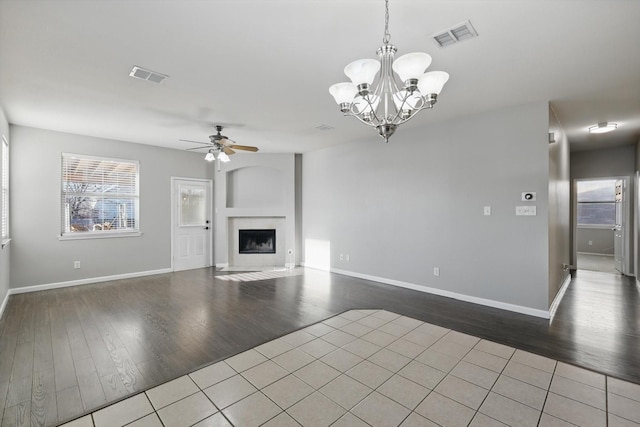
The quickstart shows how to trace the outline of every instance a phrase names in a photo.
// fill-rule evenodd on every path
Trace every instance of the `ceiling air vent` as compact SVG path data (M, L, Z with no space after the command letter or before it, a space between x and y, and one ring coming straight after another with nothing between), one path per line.
M439 47L445 47L459 42L465 40L479 36L477 32L474 28L469 20L468 20L435 34L431 36Z
M319 125L314 128L322 131L327 131L335 129L334 127L329 125L323 124Z
M132 77L148 81L155 83L160 83L169 76L149 70L143 68L138 66L134 66L129 75Z

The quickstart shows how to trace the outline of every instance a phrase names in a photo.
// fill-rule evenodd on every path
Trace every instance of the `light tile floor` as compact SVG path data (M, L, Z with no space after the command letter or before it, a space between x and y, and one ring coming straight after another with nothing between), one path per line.
M249 350L65 424L69 427L134 426L142 427L217 426L412 426L635 426L640 426L640 386L530 353L381 310L352 310Z

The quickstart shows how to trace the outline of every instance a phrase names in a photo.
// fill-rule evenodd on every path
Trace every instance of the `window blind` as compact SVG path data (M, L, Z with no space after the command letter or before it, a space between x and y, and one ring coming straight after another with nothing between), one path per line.
M61 235L66 235L78 233L113 233L135 231L139 231L139 165L138 161L121 160L72 154L62 154L61 227Z

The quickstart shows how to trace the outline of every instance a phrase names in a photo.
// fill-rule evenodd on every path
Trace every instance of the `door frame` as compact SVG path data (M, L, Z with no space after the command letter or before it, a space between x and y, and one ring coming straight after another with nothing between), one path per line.
M213 180L211 179L187 177L178 177L172 176L170 182L170 206L171 220L170 224L171 238L171 248L170 252L171 260L171 271L175 271L175 252L176 248L175 243L175 223L177 220L177 206L174 204L175 196L174 190L176 181L191 181L201 183L207 183L209 189L208 196L210 204L209 209L209 216L213 217ZM209 258L208 262L209 266L213 266L213 227L214 223L212 218L209 218L210 226L208 231L209 235Z
M617 180L623 180L623 225L624 223L623 245L624 261L622 274L632 276L636 274L630 273L633 269L630 250L630 241L631 243L633 224L631 215L630 184L632 177L628 176L603 176L599 177L573 178L572 183L571 194L571 200L572 246L572 264L577 267L577 236L578 232L577 215L577 181L584 181Z

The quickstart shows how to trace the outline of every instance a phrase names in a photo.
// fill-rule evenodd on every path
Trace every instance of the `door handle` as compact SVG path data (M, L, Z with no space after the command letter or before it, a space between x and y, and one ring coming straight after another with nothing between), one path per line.
M206 229L204 230L208 230L209 228L210 227L206 226L202 228Z

